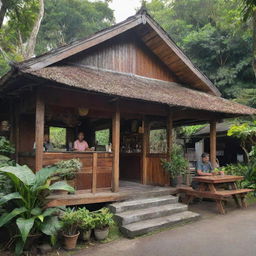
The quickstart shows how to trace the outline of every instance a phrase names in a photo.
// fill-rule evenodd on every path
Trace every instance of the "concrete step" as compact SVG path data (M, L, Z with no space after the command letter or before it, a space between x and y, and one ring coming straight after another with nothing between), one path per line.
M196 220L201 216L197 213L196 213L189 211L184 211L182 212L176 213L162 217L142 221L129 224L120 227L121 232L127 237L131 238L151 232L162 228L168 228L174 226L178 224L184 223Z
M187 205L178 203L174 203L176 204L170 204L158 206L142 209L126 211L121 213L116 213L114 216L118 223L123 226L124 225L149 219L157 218L184 211L188 210L187 209Z
M155 197L143 199L134 200L126 201L118 203L114 203L108 206L112 213L120 213L125 211L141 209L146 208L163 205L175 203L179 202L178 201L178 197L170 196L172 195L166 195L168 196Z

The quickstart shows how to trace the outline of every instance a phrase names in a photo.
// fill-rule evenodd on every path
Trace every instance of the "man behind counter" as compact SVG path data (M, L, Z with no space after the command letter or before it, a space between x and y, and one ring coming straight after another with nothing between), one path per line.
M74 143L74 150L77 151L85 151L89 150L89 148L88 143L84 140L84 136L85 137L83 132L79 132L78 134L78 138Z

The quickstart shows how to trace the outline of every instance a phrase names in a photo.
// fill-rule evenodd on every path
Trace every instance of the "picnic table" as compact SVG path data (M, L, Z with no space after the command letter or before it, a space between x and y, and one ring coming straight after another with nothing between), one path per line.
M244 176L220 175L215 175L211 176L197 176L193 178L193 182L194 181L198 182L198 189L194 189L190 187L183 187L179 188L179 192L183 192L187 195L185 200L188 205L194 197L203 198L207 198L214 199L216 202L218 211L221 215L226 213L223 203L230 197L234 197L233 198L238 208L246 208L247 206L245 199L246 194L254 190L252 189L238 189L236 182L244 179Z

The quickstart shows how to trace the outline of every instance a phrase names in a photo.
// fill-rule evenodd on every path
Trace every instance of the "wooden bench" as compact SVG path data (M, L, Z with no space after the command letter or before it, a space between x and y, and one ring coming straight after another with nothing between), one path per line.
M223 201L230 197L233 197L238 207L241 207L238 200L237 195L239 195L241 199L242 208L246 208L247 206L245 201L245 197L247 193L254 191L253 189L244 189L224 190L219 190L215 192L194 190L193 188L189 187L185 187L183 188L179 188L178 191L180 193L184 193L186 194L186 198L185 203L189 204L194 197L201 198L206 198L213 199L216 201L218 209L220 213L225 214L225 211L222 202Z

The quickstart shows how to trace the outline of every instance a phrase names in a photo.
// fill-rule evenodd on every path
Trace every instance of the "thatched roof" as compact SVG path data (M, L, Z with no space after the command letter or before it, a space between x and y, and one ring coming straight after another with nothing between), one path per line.
M256 109L251 108L222 98L217 96L213 96L209 94L195 90L190 89L173 82L167 82L160 80L147 78L130 74L113 72L77 66L53 66L34 71L25 71L34 76L39 77L70 86L83 89L92 92L97 92L109 95L113 95L121 97L165 104L172 106L176 106L221 113L240 115L251 115L256 114Z

